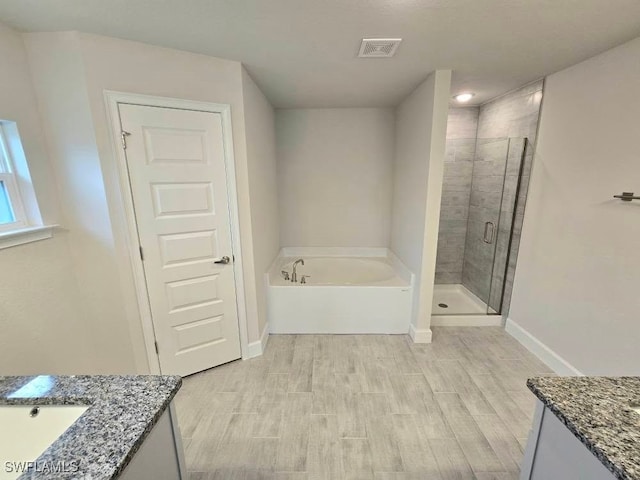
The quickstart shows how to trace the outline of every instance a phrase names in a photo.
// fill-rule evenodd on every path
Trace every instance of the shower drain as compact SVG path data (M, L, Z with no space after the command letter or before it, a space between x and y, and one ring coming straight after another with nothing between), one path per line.
M448 304L444 303L439 303L438 306L442 308L448 308Z

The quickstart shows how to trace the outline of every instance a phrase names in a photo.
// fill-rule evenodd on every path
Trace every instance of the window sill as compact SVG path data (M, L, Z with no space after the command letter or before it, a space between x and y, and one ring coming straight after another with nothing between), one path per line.
M0 232L0 249L8 248L24 244L47 239L53 237L53 229L58 225L49 225L45 226L36 226L26 227L16 230Z

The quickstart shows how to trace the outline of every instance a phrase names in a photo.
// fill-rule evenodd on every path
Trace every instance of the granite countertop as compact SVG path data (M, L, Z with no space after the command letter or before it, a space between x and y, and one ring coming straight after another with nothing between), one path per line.
M640 377L547 377L528 379L527 386L602 463L618 480L640 480L640 415L630 408L640 406Z
M85 478L95 480L116 478L125 468L168 406L182 384L180 376L55 376L43 375L35 377L0 377L0 405L89 405L85 413L38 458L36 462L78 462L79 471L64 473L31 472L23 474L19 479L70 479Z

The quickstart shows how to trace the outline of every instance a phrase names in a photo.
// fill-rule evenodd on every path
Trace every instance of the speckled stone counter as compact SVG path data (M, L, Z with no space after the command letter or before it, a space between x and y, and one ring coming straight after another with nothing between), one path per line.
M602 463L617 478L623 480L640 480L640 415L629 407L640 405L640 377L547 377L530 379L526 385Z
M37 463L62 461L79 463L79 470L72 473L58 473L32 472L23 474L20 479L89 479L93 480L117 478L127 465L168 406L181 386L181 378L177 376L43 376L34 377L0 377L0 405L89 405L85 413L37 459Z

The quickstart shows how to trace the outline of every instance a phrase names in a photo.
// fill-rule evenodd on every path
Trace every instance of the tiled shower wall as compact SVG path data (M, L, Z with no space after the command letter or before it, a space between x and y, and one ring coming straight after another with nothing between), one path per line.
M513 199L516 189L522 140L509 142L507 174L505 180L505 194L496 241L496 266L491 281L495 287L489 303L497 310L496 298L504 284L505 293L502 306L502 314L508 314L527 191L535 143L542 93L543 81L539 80L478 107L450 109L447 134L447 144L435 283L462 283L473 291L474 268L476 276L483 272L485 285L488 281L491 262L484 262L467 242L467 225L474 210L473 204L482 202L482 195L472 196L473 163L477 149L492 149L488 139L527 138L521 184L516 206L513 239L509 248L509 232L513 215ZM504 268L509 250L509 261L505 279ZM486 268L478 268L485 263Z
M467 108L453 108L449 110L444 170L444 179L442 196L435 280L436 284L457 284L462 283L463 262L473 167L479 110L478 106Z

